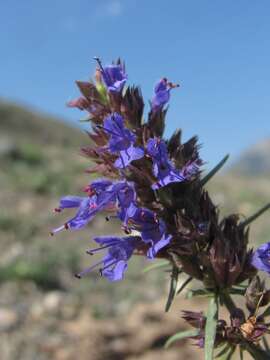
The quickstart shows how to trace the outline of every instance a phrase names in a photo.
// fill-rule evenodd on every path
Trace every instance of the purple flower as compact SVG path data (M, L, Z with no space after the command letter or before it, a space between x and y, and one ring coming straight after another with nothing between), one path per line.
M150 246L147 252L147 257L151 259L155 257L159 250L168 245L172 237L171 235L166 235L166 225L162 220L158 219L156 214L150 210L145 208L139 208L134 206L129 209L128 226L132 229L139 231L141 233L141 237L144 243L148 244Z
M199 168L199 162L197 161L191 162L187 164L180 170L176 169L173 165L168 156L167 146L164 141L158 138L150 138L147 143L147 153L151 156L153 163L153 172L158 181L151 186L155 190L174 182L182 182L188 180L198 172Z
M117 204L119 209L118 214L119 219L122 221L124 226L126 226L128 220L129 214L132 210L135 205L136 199L136 194L134 186L134 184L130 182L122 181L122 182L115 183L114 188L117 194Z
M156 85L154 89L155 94L151 102L151 105L152 111L156 111L162 109L168 102L170 98L170 89L180 86L176 84L173 84L170 82L165 78L162 78Z
M264 271L270 274L270 242L267 243L263 244L253 253L253 254L251 262L253 266L259 270Z
M101 247L87 251L87 253L92 255L99 251L104 249L108 249L107 253L102 260L88 268L83 271L76 276L79 278L86 274L90 272L98 266L101 265L100 272L103 275L110 281L115 281L122 280L125 272L127 268L127 263L136 248L138 248L142 242L139 237L119 237L109 236L107 237L97 237L94 239Z
M135 147L136 135L132 131L125 127L123 117L117 113L108 116L104 121L104 131L110 135L109 146L110 151L119 155L119 158L116 160L114 165L118 168L125 168L131 161L141 159L144 155L144 150L140 147Z
M124 68L122 64L114 65L114 64L104 67L102 65L100 59L96 58L95 58L99 65L102 78L109 92L114 92L118 93L121 92L126 82L127 78Z
M98 212L106 209L111 207L115 203L116 199L116 194L110 189L112 182L108 180L95 180L91 185L87 187L87 191L90 195L86 197L69 196L63 197L60 201L60 207L55 211L60 211L66 208L79 208L76 214L73 218L69 220L63 225L53 230L50 235L52 235L64 229L77 230L82 228L88 224L94 217Z
M55 211L59 212L66 208L79 208L76 214L72 219L68 220L65 224L55 229L51 232L52 236L55 233L65 229L77 230L82 228L92 220L98 212L105 210L113 210L117 211L117 215L125 224L126 222L130 206L134 204L136 199L136 194L133 183L124 181L112 182L109 180L100 179L93 182L83 190L88 193L88 197L70 196L63 197L60 201L59 208L55 209Z

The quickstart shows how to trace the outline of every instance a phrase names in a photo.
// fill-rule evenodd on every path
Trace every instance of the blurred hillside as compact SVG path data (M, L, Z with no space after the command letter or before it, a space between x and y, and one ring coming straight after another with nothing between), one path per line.
M1 253L0 260L0 281L6 282L11 279L31 280L38 286L45 289L71 289L78 292L94 288L97 295L101 289L114 292L115 286L108 286L106 280L98 281L97 273L82 281L76 280L73 275L80 269L97 260L85 254L85 250L91 245L90 240L94 235L103 234L119 231L116 224L106 222L103 215L96 219L86 231L58 233L54 238L49 236L50 229L60 225L73 213L55 214L52 210L58 206L58 201L61 196L69 194L83 194L81 190L89 182L90 178L84 171L89 165L89 160L80 156L79 151L80 147L89 143L87 135L80 131L56 120L36 113L12 104L0 103L0 197L1 205L0 224ZM116 312L115 305L107 305L101 310L102 316ZM122 284L116 295L118 301L128 290ZM138 276L136 270L133 276L131 268L131 279ZM102 306L102 301L97 301L98 308ZM133 293L139 298L141 294Z
M235 174L238 174L244 176L261 176L266 175L264 176L270 175L270 138L267 138L251 147L241 155L237 162L232 166L230 171Z
M89 166L89 161L78 154L80 146L88 144L89 140L84 133L57 120L31 111L10 103L0 102L0 317L1 360L25 360L74 359L77 349L82 349L81 360L142 359L165 358L162 348L164 341L177 327L182 328L183 324L178 320L181 304L175 305L176 316L170 315L171 321L165 326L166 316L159 314L163 307L153 310L153 306L166 292L166 286L169 274L159 271L143 274L142 269L145 265L139 257L131 262L125 281L112 285L94 273L81 280L74 279L74 274L97 259L85 254L85 250L91 246L90 240L94 235L114 233L119 229L115 223L107 223L103 216L98 217L85 231L60 233L53 237L48 236L50 229L62 224L72 213L54 214L51 210L57 206L59 197L68 194L80 194L81 190L89 181L89 175L83 171ZM263 172L253 177L247 172L238 171L235 163L233 171L218 176L209 183L209 188L224 214L233 211L247 216L270 200L270 178ZM269 240L270 232L269 214L266 214L253 225L251 234L254 243ZM261 160L255 159L255 164L249 167L253 170L257 163L269 160L266 146L266 152L261 151ZM179 351L178 347L166 354L166 360L177 359ZM194 358L190 350L184 357L200 359L198 353ZM89 358L89 350L96 349ZM110 320L116 315L120 320Z

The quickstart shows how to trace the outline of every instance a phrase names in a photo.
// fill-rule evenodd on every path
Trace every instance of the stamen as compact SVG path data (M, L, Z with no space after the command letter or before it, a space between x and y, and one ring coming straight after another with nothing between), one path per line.
M104 71L100 58L96 57L92 58L97 62L101 70L101 71L105 72Z
M103 260L102 260L97 263L88 268L87 268L81 272L76 274L75 273L75 277L79 278L79 279L85 275L89 273L96 267L103 263Z
M99 270L101 276L103 275L104 269L105 271L108 267L109 268L114 265L118 263L120 260L116 260L108 264L104 267L100 269Z
M129 160L131 156L128 154L127 150L125 150L126 156L127 154L128 160Z
M111 244L107 245L105 245L101 247L87 250L86 253L90 255L94 255L94 253L107 248L113 245Z
M168 82L167 84L170 89L176 88L181 86L178 84L173 84L172 82Z
M123 167L124 168L125 168L125 164L122 156L120 152L119 155L119 156L121 160Z
M126 233L125 234L129 235L131 232L132 231L125 226L122 226L122 230ZM130 218L128 221L129 223Z
M55 207L54 212L57 212L59 213L63 210L61 208L56 208Z
M65 225L63 225L57 228L52 230L50 233L51 237L52 236L56 233L61 231L68 228L66 228L66 223Z
M96 127L103 130L109 134L111 134L115 136L119 137L119 134L105 128L104 126L100 125L96 125Z

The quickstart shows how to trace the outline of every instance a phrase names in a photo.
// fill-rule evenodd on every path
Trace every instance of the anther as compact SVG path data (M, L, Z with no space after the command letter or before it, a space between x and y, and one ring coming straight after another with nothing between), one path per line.
M52 232L48 233L51 235L49 236L54 236L54 233Z
M123 226L122 229L125 233L125 234L129 235L131 232L126 226Z
M55 207L54 212L57 212L59 213L63 210L61 208L56 208Z
M97 61L98 64L101 70L103 71L102 63L101 62L100 58L96 57L92 58L96 61Z
M69 228L68 223L65 223L64 226L67 231Z
M179 84L175 84L171 82L170 82L167 84L169 88L176 88L181 86Z
M90 250L86 250L86 253L90 255L94 255L94 253Z
M81 279L81 275L77 273L78 274L74 274L75 277L79 279Z

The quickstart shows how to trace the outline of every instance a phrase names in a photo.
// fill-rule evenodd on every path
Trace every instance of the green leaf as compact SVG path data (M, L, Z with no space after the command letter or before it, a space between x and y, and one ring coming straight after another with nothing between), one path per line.
M200 331L198 330L186 330L188 331L184 331L177 333L169 338L165 344L165 348L167 348L173 343L176 341L186 338L191 337L195 337L199 335Z
M189 299L193 298L194 297L212 297L213 295L213 293L204 289L198 289L196 290L192 290L188 291L186 298Z
M248 226L249 224L255 220L260 216L266 211L269 209L270 209L270 203L267 204L256 212L256 213L251 216L244 221L239 224L239 227L243 228L244 227Z
M240 360L244 360L244 351L240 346L239 350L240 354Z
M265 348L265 350L269 351L270 350L269 345L267 341L265 336L263 336L262 341Z
M218 172L226 162L228 160L229 156L229 154L228 154L211 170L201 181L201 186L203 186Z
M215 297L211 298L209 302L208 308L207 315L205 330L205 360L213 360L214 346L216 334L216 330L218 317L218 300L216 295Z
M236 349L235 346L231 346L231 345L227 343L223 348L215 357L215 359L223 360L227 360L231 359L231 358L234 353Z
M270 306L268 307L267 307L265 311L261 314L261 317L265 317L270 316Z
M235 295L245 295L246 291L246 288L231 288L229 291L230 294Z
M176 293L177 284L178 280L179 271L177 267L175 266L173 266L171 276L170 288L168 297L165 308L165 312L168 312L170 308Z
M270 358L270 352L259 347L255 345L250 343L246 343L246 350L252 355L254 359L259 360L269 360Z
M231 350L231 346L227 343L226 343L221 350L215 357L216 359L220 359L220 358L222 359L224 355L225 355Z
M231 350L225 355L224 356L224 357L219 360L231 360L234 353L236 349L236 347L231 347Z
M146 273L154 269L155 269L167 266L171 263L170 262L166 260L167 261L161 261L157 262L154 264L152 264L143 269L143 273Z
M179 295L183 290L193 279L194 278L191 277L187 278L177 291L177 295Z

